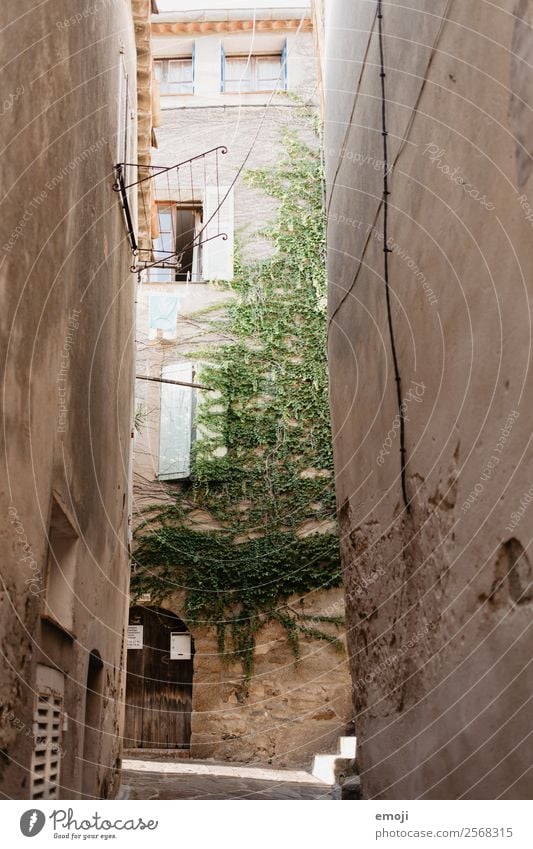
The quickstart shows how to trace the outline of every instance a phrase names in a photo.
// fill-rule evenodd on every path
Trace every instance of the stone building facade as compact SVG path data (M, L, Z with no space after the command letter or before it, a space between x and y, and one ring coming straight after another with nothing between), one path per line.
M300 113L300 104L286 95L289 90L306 103L317 104L316 63L310 10L283 8L255 12L249 9L159 15L152 25L154 58L160 88L162 117L154 163L166 167L222 145L228 150L217 158L211 153L189 179L186 167L174 203L179 207L195 207L202 223L208 219L217 200L230 191L216 226L230 238L204 244L181 279L156 269L144 272L138 300L137 375L156 377L156 381L138 380L136 397L142 423L135 445L135 521L141 522L149 505L171 503L181 479L188 478L190 442L180 449L187 469L168 467L163 418L170 405L184 403L189 417L191 403L201 403L201 390L178 390L172 385L158 383L157 378L194 382L190 353L223 341L201 315L207 307L211 319L231 295L217 281L232 280L234 244L238 242L244 258L266 256L270 247L256 232L274 217L276 202L238 177L241 169L255 169L275 164L282 151L282 131L289 126L312 138ZM314 752L331 749L351 717L346 659L331 646L302 639L302 662L296 667L282 626L273 622L261 631L256 651L255 670L247 699L242 696L242 665L222 663L215 628L187 623L184 594L176 593L163 601L163 608L177 615L189 629L194 646L190 739L178 741L195 757L290 764L308 762ZM344 605L341 589L318 592L295 602L309 616L325 614L342 616ZM198 510L189 515L196 529L208 531L220 529L204 511ZM160 298L166 299L159 327L156 308ZM144 746L164 745L146 740Z
M481 4L422 2L410 9L400 2L362 3L331 0L326 27L326 159L328 179L331 403L356 727L363 789L370 798L531 798L532 786L528 740L530 733L532 572L530 548L531 446L530 312L533 247L531 236L532 3L507 0L488 10Z
M126 156L137 157L137 72L143 79L138 104L147 117L150 108L149 1L84 4L59 0L51 4L4 4L0 39L5 63L2 138L3 197L0 221L1 339L3 375L0 603L0 791L3 797L21 799L111 798L118 788L124 699L125 635L128 601L134 365L133 338L135 279L130 271L131 254L120 204L114 188L114 166ZM141 136L139 155L149 153L150 131Z

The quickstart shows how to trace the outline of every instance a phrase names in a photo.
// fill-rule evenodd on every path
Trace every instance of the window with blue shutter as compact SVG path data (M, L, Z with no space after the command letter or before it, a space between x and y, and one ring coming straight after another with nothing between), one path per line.
M288 86L288 79L287 56L287 41L285 38L284 44L282 49L281 60L281 76L280 85L283 90L287 90Z
M154 67L156 78L159 83L161 95L169 95L194 94L194 50L190 57L180 57L165 59L158 59L154 60Z
M228 55L223 57L223 91L227 93L249 93L270 92L278 90L285 90L282 62L282 52L270 54L250 54Z

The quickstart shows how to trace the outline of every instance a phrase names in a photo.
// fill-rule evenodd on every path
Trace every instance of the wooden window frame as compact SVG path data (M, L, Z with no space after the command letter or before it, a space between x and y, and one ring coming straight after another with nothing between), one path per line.
M285 92L287 88L286 61L286 50L285 47L279 51L275 51L266 53L226 53L222 50L221 62L222 66L221 77L221 92L224 94L267 94L276 91ZM247 59L251 72L251 77L250 88L247 88L242 85L235 91L228 90L228 82L235 83L239 81L228 81L227 77L227 63L233 59ZM267 89L258 87L258 79L257 72L258 62L263 59L279 59L280 63L280 70L276 87ZM244 83L243 79L240 83Z
M195 229L199 232L203 226L204 205L199 201L178 202L174 200L157 200L156 205L156 214L159 223L159 208L170 208L172 219L171 231L173 238L173 244L172 251L168 251L169 255L177 249L177 211L191 211L195 213ZM153 268L149 269L148 282L153 283L183 283L188 281L176 279L177 272L170 269L163 269ZM202 239L193 246L193 266L196 270L191 277L190 283L203 282L202 271ZM159 252L153 255L155 259L162 258ZM166 276L173 279L157 279L165 276L166 271ZM194 240L196 242L196 234Z
M154 58L154 69L158 67L161 69L161 76L158 80L159 84L159 90L161 95L191 96L195 93L195 57L194 52L189 56L158 57ZM186 62L190 63L191 69L191 78L185 82L168 82L168 76L169 66L171 62ZM190 86L190 90L184 91L175 90L178 86Z

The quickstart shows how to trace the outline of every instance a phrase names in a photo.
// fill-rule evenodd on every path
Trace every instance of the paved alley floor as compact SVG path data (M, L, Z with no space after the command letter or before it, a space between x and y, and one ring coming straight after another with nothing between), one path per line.
M144 761L136 760L123 760L121 797L127 799L201 799L205 800L248 799L326 800L333 799L333 787L323 784L304 771L286 770L272 770L242 765L222 765L203 762L167 762Z

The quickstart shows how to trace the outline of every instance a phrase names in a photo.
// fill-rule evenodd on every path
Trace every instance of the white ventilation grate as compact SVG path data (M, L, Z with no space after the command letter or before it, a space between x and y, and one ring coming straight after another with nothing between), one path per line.
M32 776L31 799L58 799L61 744L63 701L61 696L53 692L39 692L34 719L34 746L32 762Z

